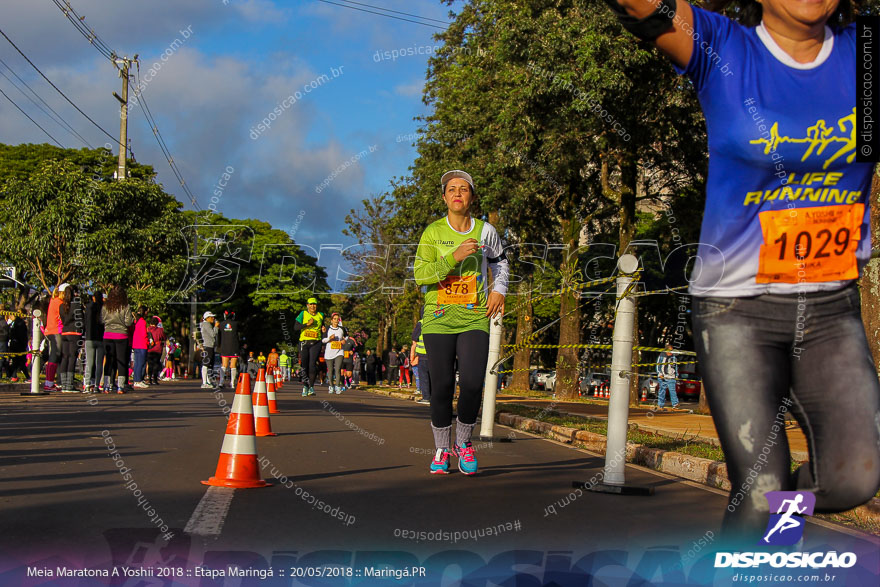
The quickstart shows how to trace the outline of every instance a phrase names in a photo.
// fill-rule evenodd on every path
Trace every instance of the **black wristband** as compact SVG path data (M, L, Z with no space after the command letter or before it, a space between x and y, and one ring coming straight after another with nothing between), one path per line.
M673 27L672 23L676 13L676 0L659 0L659 6L656 11L641 20L628 14L616 0L604 0L616 15L623 28L641 40L654 42L658 37Z

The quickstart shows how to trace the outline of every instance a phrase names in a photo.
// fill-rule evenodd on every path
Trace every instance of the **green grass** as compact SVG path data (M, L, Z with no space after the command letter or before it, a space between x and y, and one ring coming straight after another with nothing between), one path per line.
M653 433L642 431L632 427L627 431L627 441L652 448L683 453L689 455L724 462L723 453L720 448L692 437L685 436L675 437L663 436ZM591 419L569 414L562 414L554 410L545 410L514 404L503 404L498 407L498 412L506 412L539 420L548 423L587 431L607 436L607 423L603 420Z

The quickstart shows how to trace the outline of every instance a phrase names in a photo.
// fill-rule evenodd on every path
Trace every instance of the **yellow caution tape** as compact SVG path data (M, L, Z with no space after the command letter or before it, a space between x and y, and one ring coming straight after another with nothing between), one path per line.
M32 316L29 314L21 312L16 312L8 311L2 310L4 311L0 311L0 315L5 316L10 316L26 318L30 318Z
M608 349L612 349L613 344L579 344L557 345L546 344L532 345L526 345L518 344L516 345L506 344L501 347L514 347L520 349L527 349L572 348L585 348ZM641 351L666 352L665 348L641 346L633 346L631 349ZM672 353L681 355L696 356L695 352L691 351L673 350ZM678 362L680 365L684 362ZM648 365L657 363L648 363Z

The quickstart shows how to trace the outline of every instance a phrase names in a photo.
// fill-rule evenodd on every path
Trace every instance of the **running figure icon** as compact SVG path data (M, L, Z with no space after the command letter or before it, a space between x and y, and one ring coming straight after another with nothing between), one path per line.
M803 495L799 493L792 499L783 500L776 514L783 514L778 520L776 524L767 534L763 539L764 542L769 544L769 537L777 531L781 534L788 530L801 526L802 522L798 519L791 518L795 513L802 514L808 509L807 506L799 509L798 505L803 502ZM784 514L781 510L788 504L788 509Z
M795 544L802 539L805 523L804 516L812 516L814 511L816 498L814 494L808 491L772 491L765 494L768 504L770 514L764 537L757 542L763 545L788 545Z

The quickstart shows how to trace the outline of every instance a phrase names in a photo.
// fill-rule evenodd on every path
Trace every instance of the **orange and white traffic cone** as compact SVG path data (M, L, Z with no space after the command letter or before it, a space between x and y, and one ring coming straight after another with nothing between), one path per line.
M281 385L271 373L266 376L266 392L268 400L268 410L270 414L276 414L281 412L277 409L276 397L276 389Z
M255 382L252 397L252 406L255 413L257 404L258 396L257 392L261 387L265 391L266 372L264 368L259 368Z
M594 388L593 397L595 398L599 398L599 394L601 389L601 386L600 385L596 385Z
M605 399L609 399L610 397L610 392L608 384L603 384L603 388L604 392L603 397Z
M647 393L646 388L643 388L642 391L641 398L641 402L643 402L643 403L647 401Z
M254 394L257 398L257 402L254 411L255 424L257 437L272 436L278 435L272 431L269 414L269 408L267 398L266 385L266 381L258 382L255 387ZM271 372L268 377L272 377Z
M250 393L250 376L245 373L240 376L217 466L215 475L202 483L206 485L235 488L249 488L264 487L272 485L261 479L255 440L255 429L251 402L248 397Z

